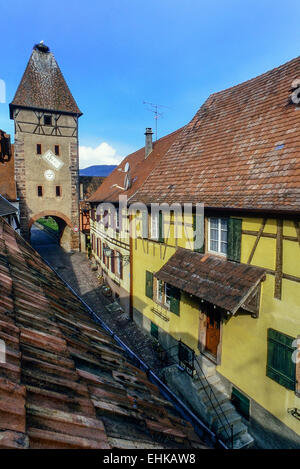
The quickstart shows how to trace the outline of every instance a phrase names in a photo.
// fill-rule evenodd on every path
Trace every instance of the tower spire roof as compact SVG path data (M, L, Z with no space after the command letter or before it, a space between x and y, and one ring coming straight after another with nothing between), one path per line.
M10 117L13 118L13 111L14 107L18 107L44 110L51 111L57 111L80 115L82 115L57 63L54 56L48 47L42 41L35 45L28 63L20 83L18 87L12 102L10 104Z

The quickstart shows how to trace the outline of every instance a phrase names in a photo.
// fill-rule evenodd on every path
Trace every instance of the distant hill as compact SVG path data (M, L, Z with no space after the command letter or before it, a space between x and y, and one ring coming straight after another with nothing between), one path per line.
M79 175L82 176L100 176L105 177L109 175L117 166L115 165L95 165L82 169L79 170Z

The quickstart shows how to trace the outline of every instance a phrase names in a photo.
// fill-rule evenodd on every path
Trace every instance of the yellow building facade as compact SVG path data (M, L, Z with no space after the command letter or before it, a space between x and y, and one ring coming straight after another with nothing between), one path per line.
M120 228L114 223L109 223L105 221L103 214L97 217L96 213L97 209L95 205L91 212L91 217L90 226L92 254L97 263L100 268L99 272L105 282L111 289L113 297L118 301L125 312L129 313L130 305L130 268L129 251L130 245L129 241L128 218L124 214ZM118 215L117 211L115 211L115 222Z
M205 330L202 326L208 321L205 312L203 314L201 299L181 290L179 314L171 313L169 305L162 301L157 291L161 288L155 275L169 260L179 248L194 250L190 235L181 239L174 239L174 223L167 231L162 242L139 238L131 241L132 267L132 295L133 315L136 322L159 341L166 350L180 340L195 351L196 355L204 354L214 363L219 374L223 377L229 388L235 387L249 402L249 415L253 417L252 410L257 405L284 425L300 436L300 425L298 420L292 416L289 409L300 408L300 401L296 379L296 362L287 367L293 375L294 368L294 385L280 383L280 375L270 378L267 374L268 361L272 360L270 348L270 330L294 340L300 335L300 240L299 223L296 219L268 218L241 216L240 263L259 267L265 270L265 280L261 281L257 315L241 308L234 314L223 313L220 323L219 342L215 356L205 350ZM205 254L216 256L220 255L210 250L209 216L205 216ZM147 272L153 274L153 292L152 299L147 293ZM293 341L293 350L288 349L288 355L290 360L298 345Z

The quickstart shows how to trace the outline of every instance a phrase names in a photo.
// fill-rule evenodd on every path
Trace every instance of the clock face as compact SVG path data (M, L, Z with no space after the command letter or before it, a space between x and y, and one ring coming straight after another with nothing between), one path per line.
M53 170L49 169L44 172L44 177L45 175L46 180L51 181L53 181L55 178L55 174Z

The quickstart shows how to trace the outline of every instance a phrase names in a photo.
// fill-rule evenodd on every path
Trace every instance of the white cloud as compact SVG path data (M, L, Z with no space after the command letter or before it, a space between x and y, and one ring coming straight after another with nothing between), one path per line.
M101 144L94 148L87 146L79 146L79 168L82 169L94 165L117 165L121 162L122 158L120 155L118 155L116 150L106 142L102 142Z

